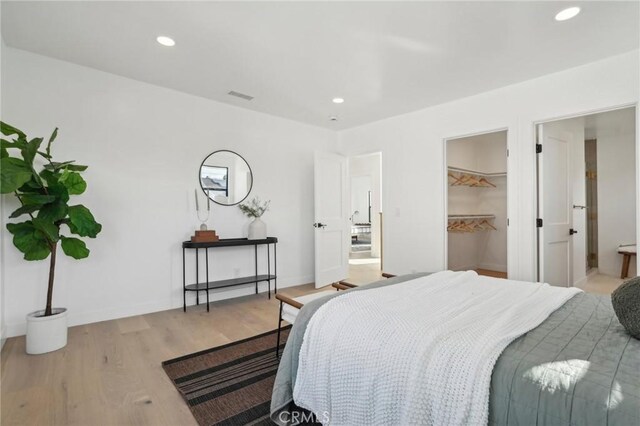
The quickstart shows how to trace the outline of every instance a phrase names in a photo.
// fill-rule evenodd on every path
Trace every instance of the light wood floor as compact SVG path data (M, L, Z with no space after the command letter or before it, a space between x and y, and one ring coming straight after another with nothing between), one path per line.
M1 352L1 410L0 425L196 425L195 421L184 402L161 368L161 361L241 339L277 328L278 303L273 297L269 301L264 293L220 302L212 303L211 312L207 313L203 305L189 308L186 314L179 309L74 327L70 328L68 344L65 348L53 353L36 356L25 355L25 337L9 338ZM311 284L283 289L284 294L295 296L315 291Z
M372 260L374 262L360 263L351 263L358 260L350 260L349 269L349 275L348 282L359 285L373 282L378 280L381 278L380 263L374 259L360 259L365 261Z
M584 285L581 287L584 291L594 293L607 295L612 293L616 289L625 281L619 278L600 274L593 274L588 277Z
M212 303L210 313L206 312L205 306L189 307L186 314L179 309L74 327L69 328L68 344L64 349L48 354L33 356L25 355L25 336L8 339L1 352L0 405L0 422L2 426L17 425L196 425L195 421L184 402L161 368L162 361L256 335L277 328L279 302L274 297L268 300L266 293ZM349 280L355 284L364 284L380 279L379 265L351 265ZM311 284L281 289L282 294L297 296L327 289L317 289Z
M507 274L506 272L502 272L484 269L476 269L475 271L480 275L482 275L497 278L507 278Z

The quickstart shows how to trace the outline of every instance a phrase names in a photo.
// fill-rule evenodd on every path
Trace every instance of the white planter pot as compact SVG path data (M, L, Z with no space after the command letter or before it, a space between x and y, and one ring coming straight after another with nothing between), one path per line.
M249 225L248 238L249 240L266 239L267 237L267 233L266 224L259 218L255 218Z
M64 347L67 343L67 308L54 308L52 311L53 315L47 317L43 316L45 310L36 311L27 315L26 349L26 353L35 355L54 351Z

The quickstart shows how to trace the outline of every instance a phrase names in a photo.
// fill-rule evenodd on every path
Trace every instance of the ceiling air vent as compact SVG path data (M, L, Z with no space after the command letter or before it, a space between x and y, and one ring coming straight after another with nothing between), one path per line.
M227 93L229 94L229 95L240 98L245 100L250 101L255 98L253 96L247 95L239 92L233 91L231 91Z

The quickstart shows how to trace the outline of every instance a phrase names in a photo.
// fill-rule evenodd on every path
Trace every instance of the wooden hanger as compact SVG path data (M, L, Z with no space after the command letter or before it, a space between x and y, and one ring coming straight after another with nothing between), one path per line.
M473 222L473 226L474 232L477 231L481 231L485 230L485 229L480 222L477 221L479 220L474 220Z
M497 228L492 225L485 219L480 223L480 225L489 227L490 228L494 230L497 230Z
M449 172L447 176L451 178L455 181L449 185L453 186L456 186L460 184L459 182L460 182L461 177L457 177L451 172Z
M465 185L472 186L472 187L477 186L479 186L480 182L480 181L478 178L478 177L471 175L467 175L467 180L465 181Z
M448 177L454 180L449 184L452 186L462 186L460 185L475 187L497 187L494 184L484 177L467 173L461 172L457 174L453 172L448 172Z
M495 185L486 179L487 178L481 177L479 181L482 185L482 186L489 187L496 187L496 185Z
M470 233L475 232L474 228L471 226L473 222L462 221L461 229L463 232L467 232Z
M456 220L450 224L447 229L451 232L467 232L464 221Z

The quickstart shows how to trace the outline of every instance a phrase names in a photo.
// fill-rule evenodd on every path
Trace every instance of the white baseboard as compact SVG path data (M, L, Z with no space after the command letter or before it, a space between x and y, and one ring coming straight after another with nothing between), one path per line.
M164 300L145 303L137 305L119 308L112 308L88 312L74 313L73 309L69 309L68 320L69 327L104 321L151 313L164 310L173 309L169 300ZM7 324L7 337L23 336L26 332L26 320L18 323L11 323Z
M479 265L478 264L478 269L485 269L487 270L506 273L507 271L507 265L496 264L488 263L483 263Z
M123 318L167 310L179 308L183 307L182 294L182 288L175 290L179 296L164 300L158 300L125 307L112 308L74 314L73 309L69 309L68 320L69 326L83 325L98 322ZM248 285L240 288L231 288L214 292L210 292L212 302L255 294L254 287ZM6 330L2 333L3 339L3 344L5 338L24 335L26 332L26 320L18 323L10 323L6 325ZM314 278L310 276L304 276L302 277L281 279L278 283L278 289L301 285L313 282ZM195 302L195 295L192 296L188 295L187 302L187 307ZM259 293L266 293L268 287L262 283L259 288Z
M449 268L450 270L455 271L463 271L474 270L478 268L478 266L476 265L464 265L466 266L461 266L454 268ZM413 272L415 272L414 270Z
M461 271L481 269L485 269L487 270L507 273L507 265L496 264L488 263L483 263L475 265L467 265L449 269L456 271Z

